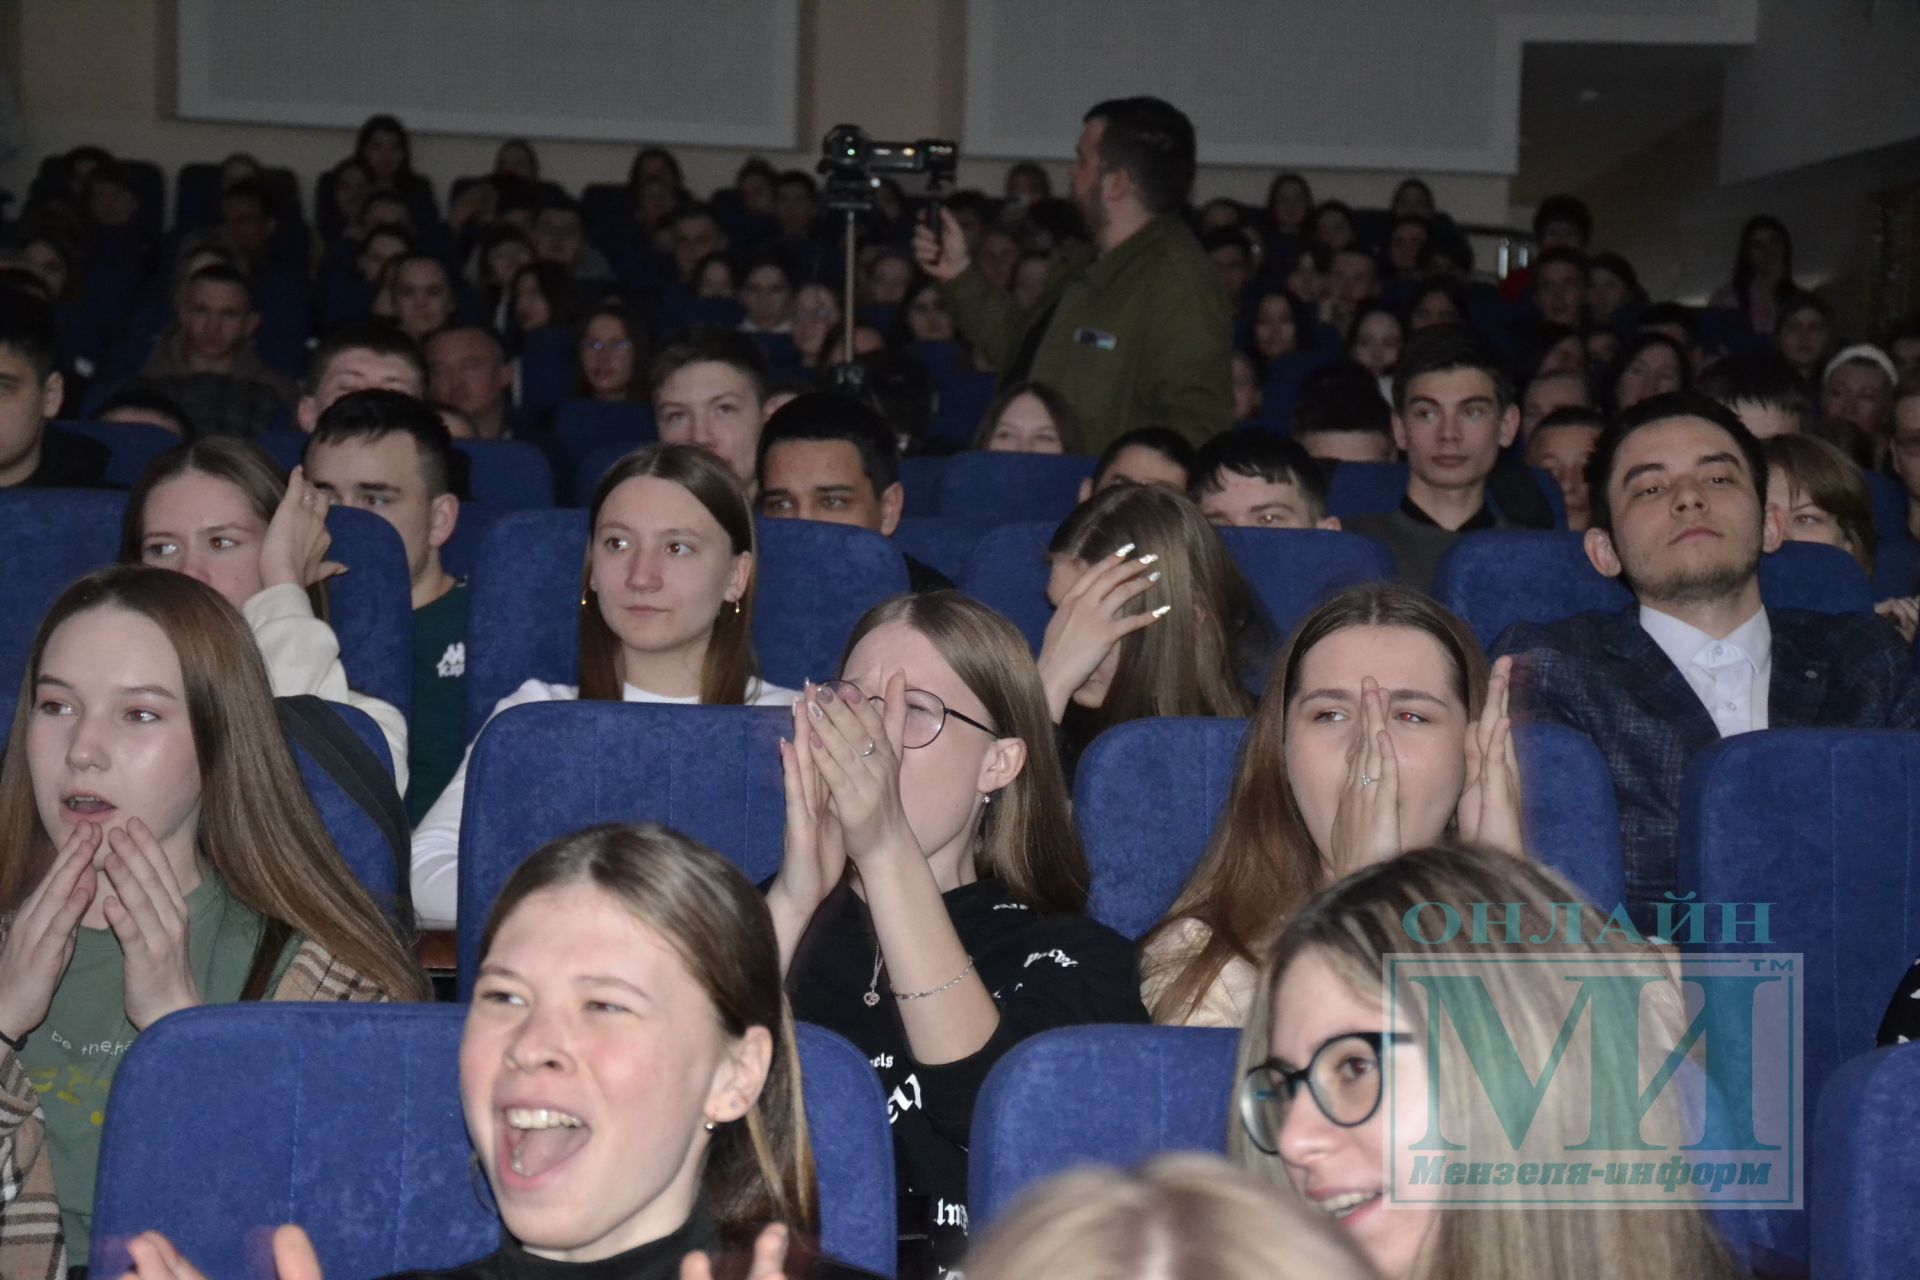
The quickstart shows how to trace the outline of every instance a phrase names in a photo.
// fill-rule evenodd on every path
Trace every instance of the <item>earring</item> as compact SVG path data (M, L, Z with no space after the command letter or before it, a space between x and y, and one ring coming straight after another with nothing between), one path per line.
M983 806L987 806L991 804L992 798L992 793L984 793L981 798L981 802Z
M594 588L589 584L583 587L579 599L579 607L584 609L588 606L589 598L594 592Z
M731 601L733 608L733 612L735 616L740 615L742 611L742 605L740 599L735 599Z
M711 1119L704 1121L704 1128L706 1132L710 1134L716 1131L716 1125Z

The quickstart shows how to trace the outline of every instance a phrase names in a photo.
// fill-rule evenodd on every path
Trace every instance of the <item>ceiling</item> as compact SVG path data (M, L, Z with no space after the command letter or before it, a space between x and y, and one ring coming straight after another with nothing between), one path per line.
M1596 44L1527 44L1522 55L1519 170L1512 181L1512 203L1525 207L1554 192L1575 191L1638 150L1720 105L1723 63L1732 50L1724 46Z

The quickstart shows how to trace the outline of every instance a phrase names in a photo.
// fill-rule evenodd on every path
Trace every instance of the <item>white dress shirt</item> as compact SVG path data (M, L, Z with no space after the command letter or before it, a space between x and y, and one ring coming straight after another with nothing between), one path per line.
M1686 679L1710 715L1721 737L1767 728L1768 696L1771 668L1771 628L1764 606L1722 640L1672 616L1642 605L1639 611L1640 624Z

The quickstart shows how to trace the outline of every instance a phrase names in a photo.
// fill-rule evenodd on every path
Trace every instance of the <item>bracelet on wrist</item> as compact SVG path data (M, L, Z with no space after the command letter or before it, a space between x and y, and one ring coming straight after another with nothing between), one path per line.
M940 986L921 992L910 993L894 992L895 999L902 1001L922 999L942 993L956 986L974 970L974 959L969 955L965 968L956 976Z

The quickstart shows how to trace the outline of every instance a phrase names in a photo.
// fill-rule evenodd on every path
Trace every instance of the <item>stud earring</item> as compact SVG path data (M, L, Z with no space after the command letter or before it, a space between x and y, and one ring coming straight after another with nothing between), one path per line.
M735 599L731 601L733 608L733 612L735 616L739 616L742 611L742 605L740 599Z
M716 1125L711 1119L704 1121L704 1128L706 1132L710 1134L716 1131Z

